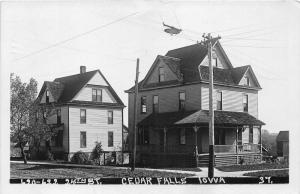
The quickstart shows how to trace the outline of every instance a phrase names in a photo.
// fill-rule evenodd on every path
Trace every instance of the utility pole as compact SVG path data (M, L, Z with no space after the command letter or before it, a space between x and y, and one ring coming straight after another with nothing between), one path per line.
M133 134L133 152L132 169L130 170L134 171L135 170L136 158L136 143L137 123L137 111L138 103L137 99L138 95L138 84L139 68L139 58L137 58L136 71L135 88L134 105L134 117Z
M210 178L214 177L214 116L213 101L214 103L213 94L213 74L212 55L212 49L217 42L220 38L219 36L216 38L212 38L210 33L209 32L207 36L203 35L203 39L204 38L207 40L200 42L206 44L208 49L209 70L209 157L208 176Z

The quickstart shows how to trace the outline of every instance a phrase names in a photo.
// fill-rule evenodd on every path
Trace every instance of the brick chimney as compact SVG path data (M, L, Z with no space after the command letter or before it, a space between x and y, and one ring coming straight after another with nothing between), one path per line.
M80 74L86 73L86 66L80 66Z

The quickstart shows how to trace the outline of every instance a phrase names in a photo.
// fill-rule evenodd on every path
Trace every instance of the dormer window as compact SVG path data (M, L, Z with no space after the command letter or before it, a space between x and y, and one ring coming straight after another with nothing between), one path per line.
M95 102L102 102L102 89L92 89L92 101Z
M50 94L48 90L46 90L46 103L49 103L49 96Z
M161 67L159 69L159 82L161 82L165 81L165 74L164 69L165 68Z

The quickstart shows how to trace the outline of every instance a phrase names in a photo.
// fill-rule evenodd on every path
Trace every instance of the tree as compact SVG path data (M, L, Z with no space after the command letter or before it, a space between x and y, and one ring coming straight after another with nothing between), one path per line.
M22 156L25 164L27 164L27 155L24 150L25 144L35 144L39 147L41 141L51 138L54 134L48 125L46 124L45 119L38 119L35 117L39 114L44 114L39 110L41 109L36 102L37 88L37 81L31 77L29 83L22 83L20 77L12 74L10 76L10 131L11 141L16 143L20 147Z

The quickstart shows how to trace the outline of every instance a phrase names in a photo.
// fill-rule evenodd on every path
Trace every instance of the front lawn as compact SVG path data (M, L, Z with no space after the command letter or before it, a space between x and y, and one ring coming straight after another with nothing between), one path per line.
M275 164L267 163L263 163L261 164L257 164L241 165L237 165L227 166L215 167L219 170L227 172L238 171L244 171L259 170L274 169L278 169L287 168L290 166L287 164Z
M289 170L269 170L271 171L265 170L267 171L262 171L252 172L246 173L243 175L248 176L263 177L268 177L270 176L275 177L273 176L278 177L288 177L289 175Z
M151 171L147 170L137 169L133 172L131 172L130 168L126 169L122 169L114 167L109 166L93 167L70 167L49 165L45 165L27 164L28 165L17 163L11 163L10 168L10 174L11 178L24 178L22 179L29 178L78 178L113 177L189 177L194 175L192 174L176 173L155 171Z

